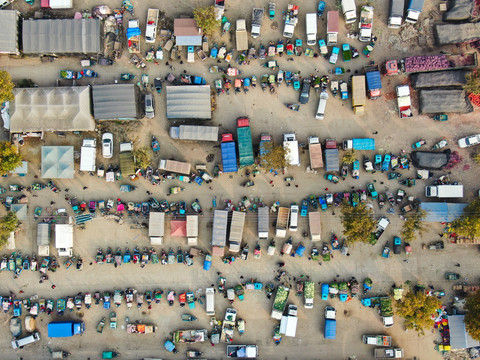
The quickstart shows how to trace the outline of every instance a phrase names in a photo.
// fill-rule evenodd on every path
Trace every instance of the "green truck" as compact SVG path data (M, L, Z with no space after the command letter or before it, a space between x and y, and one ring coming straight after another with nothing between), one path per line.
M380 297L380 309L384 327L390 327L394 325L393 314L394 316L392 300L390 296Z
M279 320L281 320L286 306L290 290L288 287L283 286L279 285L277 289L276 295L274 300L273 305L271 316L273 318Z
M244 167L248 166L253 165L255 160L253 151L251 131L248 118L238 118L237 121L237 130L238 146L240 167Z

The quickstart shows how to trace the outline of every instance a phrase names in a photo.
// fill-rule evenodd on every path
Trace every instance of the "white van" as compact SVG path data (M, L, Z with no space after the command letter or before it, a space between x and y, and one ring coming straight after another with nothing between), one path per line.
M32 335L25 337L21 339L13 340L12 343L12 348L15 349L22 348L26 345L28 345L36 342L40 340L40 335L38 332L34 332Z
M291 205L290 212L290 223L289 230L292 231L297 231L298 225L298 220L299 206L297 205Z
M322 91L320 95L320 98L316 114L316 119L319 120L323 120L324 118L326 108L326 104L328 99L328 94L326 91Z
M214 288L206 288L206 293L205 291L206 299L206 312L208 316L214 316L215 314L215 302L214 298L215 292Z

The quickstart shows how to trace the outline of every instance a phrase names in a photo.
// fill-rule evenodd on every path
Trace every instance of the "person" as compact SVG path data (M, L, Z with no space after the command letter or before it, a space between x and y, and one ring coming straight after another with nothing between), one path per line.
M51 288L54 289L57 287L54 285L52 285Z
M88 188L89 187L85 186L84 185L83 190L87 190Z

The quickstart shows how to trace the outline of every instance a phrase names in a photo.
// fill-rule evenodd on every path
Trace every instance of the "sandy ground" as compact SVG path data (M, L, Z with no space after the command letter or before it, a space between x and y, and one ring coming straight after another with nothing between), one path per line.
M437 123L422 115L399 121L393 96L385 96L379 100L367 102L366 115L353 116L350 102L329 97L325 121L314 120L319 94L312 91L309 103L297 113L287 110L282 104L298 101L298 94L283 85L274 96L253 88L249 93L217 97L217 108L211 123L222 126L222 131L235 131L235 118L246 115L250 117L254 144L258 144L260 133L271 133L276 141L281 141L283 133L295 131L300 142L306 142L309 135L338 139L375 136L378 151L398 153L420 139L432 144L444 136L454 145L458 138L478 131L473 114L464 116L452 115L448 123ZM131 228L131 220L119 225L112 220L97 218L82 230L76 228L74 252L85 259L84 272L62 269L50 275L51 281L39 285L37 273L24 273L16 280L9 274L3 274L0 293L24 291L26 296L37 294L41 297L56 298L89 291L123 289L133 286L140 291L157 288L177 291L202 289L217 281L217 271L222 272L229 284L237 284L242 276L269 283L273 278L282 240L277 240L277 256L267 257L265 242L261 260L250 259L227 265L215 258L211 272L202 271L202 259L197 258L193 267L148 265L144 269L134 265L124 265L118 268L107 265L90 265L97 247L145 247L149 245L146 229ZM336 300L320 301L318 285L314 310L301 309L296 339L284 338L280 347L275 347L271 338L276 323L269 317L272 300L267 300L263 292L248 291L244 302L235 301L234 306L247 324L245 335L235 337L235 343L257 343L260 349L260 357L264 359L292 358L312 359L343 359L354 354L359 359L372 358L373 349L361 343L361 334L385 333L394 336L394 345L405 348L406 358L439 359L433 343L440 336L429 332L423 337L403 330L401 319L395 317L396 325L387 331L382 327L381 318L372 310L361 306L357 299L345 304ZM332 281L338 274L340 279L372 277L375 284L371 294L381 295L390 290L391 286L408 280L419 281L447 291L446 304L450 301L450 286L443 279L443 272L458 270L472 281L476 278L477 250L472 247L449 245L440 253L421 249L421 244L436 240L442 228L434 223L425 235L413 244L413 254L408 259L404 254L385 259L380 256L384 242L399 234L401 223L399 216L390 216L391 225L376 246L358 245L352 248L350 257L336 256L332 261L321 266L304 258L284 258L292 278L306 273L316 282ZM119 328L115 330L106 329L101 336L94 330L99 320L110 312L97 307L65 315L64 319L84 319L87 333L71 339L52 340L47 338L46 323L58 317L39 316L37 326L42 336L40 344L14 352L10 348L11 337L6 326L0 328L0 348L5 350L1 359L49 359L48 349L63 349L72 353L74 359L98 358L102 350L112 349L121 353L123 359L136 359L144 357L174 358L161 345L171 331L191 327L179 318L184 311L177 304L172 308L163 301L151 310L118 308ZM267 205L278 200L285 206L310 194L322 194L328 186L329 192L350 191L351 187L360 188L375 179L377 191L396 190L400 185L386 180L386 175L361 173L360 180L349 179L336 185L325 182L322 170L317 174L307 174L308 150L301 154L302 167L288 169L288 174L295 176L299 188L286 187L282 178L263 174L255 178L255 187L247 189L238 186L246 180L243 172L233 176L223 175L212 183L213 190L190 183L181 195L168 197L169 201L200 199L206 213L200 220L200 249L209 250L212 217L211 206L212 196L217 196L218 209L227 198L237 203L242 196L261 197ZM100 138L103 129L115 132L115 143L132 138L136 145L148 144L152 133L162 142L159 158L173 158L197 164L205 163L207 154L215 154L215 161L221 161L219 149L213 145L171 141L168 136L169 124L165 117L165 97L164 92L156 97L156 118L151 120L145 119L123 131L116 123L101 125L97 134L83 134ZM0 65L11 73L16 81L29 77L41 86L54 86L60 69L71 68L80 70L78 59L61 59L49 64L42 64L36 59L14 60L0 56ZM420 49L414 42L406 44L403 53L391 47L386 39L397 32L385 28L388 3L376 4L375 27L379 40L371 58L361 57L344 66L355 72L372 60L379 62L435 49ZM61 189L68 188L80 200L98 200L119 197L119 183L107 184L104 180L76 173L74 180L56 180ZM35 198L30 197L29 216L17 237L17 246L24 254L35 252L36 222L32 219L35 206L47 207L52 200L56 206L70 209L64 198L65 192L56 195L45 189ZM471 200L476 192L478 167L470 161L468 152L462 149L463 163L450 175L465 185L467 199ZM39 174L40 142L32 139L21 151L30 163L30 173L27 177L1 179L4 185L12 183L28 186L34 181L33 176ZM320 76L333 67L324 60L298 57L290 63L285 56L278 60L281 69L309 74L318 69ZM143 30L147 7L159 7L170 16L190 13L192 2L176 1L174 10L165 3L150 2L132 1ZM141 201L146 199L146 190L152 191L157 199L164 198L169 186L180 185L173 181L154 187L142 179L134 184L140 188L131 194L121 194L123 201ZM134 72L139 80L141 72L128 64L128 53L115 66L94 68L102 76L90 83L110 83L123 72ZM337 340L323 340L323 311L326 304L336 306L338 318ZM261 38L253 41L256 45L280 38L282 27L279 13L286 8L287 0L277 1L277 30L270 29L270 21L265 18ZM194 64L173 63L177 75L185 69L190 74L204 76L211 85L217 77L208 73L208 66L216 64L212 59L200 64L197 58ZM158 326L156 335L125 335L125 315L130 319L151 322ZM250 17L251 7L267 4L259 1L245 3L234 0L227 2L226 15L230 18ZM341 238L341 220L330 211L322 213L322 236L326 241L334 231ZM225 358L225 345L178 346L180 350L195 349L202 350L207 358ZM256 215L248 212L244 240L252 249L256 241ZM62 138L49 134L43 143L50 145L74 144L78 152L82 137ZM265 71L262 61L255 61L241 68L245 76L256 75L258 79ZM203 306L198 304L192 313L200 319L192 327L211 329ZM295 35L304 38L304 13L316 11L316 4L301 5L301 20ZM408 80L400 76L383 80L384 94L391 94L395 86ZM186 239L167 236L163 249L186 247ZM170 70L162 63L159 67L149 63L147 70L151 77L166 75ZM305 218L300 218L298 233L290 233L296 244L309 226ZM406 190L408 194L423 198L425 182L419 181L417 186ZM222 318L228 301L216 294L217 317ZM325 37L326 15L319 23L319 38ZM231 44L231 39L217 35L210 42ZM302 307L302 299L291 294L289 301ZM349 39L350 44L361 50L364 45ZM346 30L341 29L339 44L345 41ZM7 325L10 316L2 315L1 321ZM99 155L98 164L109 163ZM95 1L86 1L84 7L94 5ZM452 266L461 261L461 270ZM313 246L306 241L307 253ZM413 175L415 171L410 170L404 177ZM376 215L382 214L375 203ZM274 189L268 184L274 179ZM119 162L116 155L111 163ZM169 234L168 220L165 234ZM25 7L20 1L16 7Z

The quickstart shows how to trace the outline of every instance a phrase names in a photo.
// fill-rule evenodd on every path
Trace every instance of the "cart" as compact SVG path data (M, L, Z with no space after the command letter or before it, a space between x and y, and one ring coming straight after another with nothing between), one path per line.
M96 329L97 333L103 333L104 326L105 326L106 319L107 318L103 317L98 324Z
M382 257L387 258L389 258L390 253L391 249L390 250L389 242L387 242L384 247L382 253Z
M450 281L456 280L460 279L460 275L458 273L448 272L450 273L445 273L445 280Z

